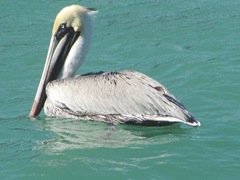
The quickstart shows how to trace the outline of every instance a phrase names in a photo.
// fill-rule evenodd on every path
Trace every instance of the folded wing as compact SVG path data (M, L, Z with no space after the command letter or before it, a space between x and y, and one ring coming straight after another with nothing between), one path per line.
M182 122L194 126L200 125L183 105L183 104L176 99L163 85L149 77L138 72L124 70L126 71L112 72L103 72L86 74L72 78L61 79L53 81L48 84L46 92L47 94L47 101L45 105L45 114L52 116L59 116L66 113L77 117L81 117L89 115L96 116L103 116L108 117L115 116L119 118L121 122L130 121L134 121L134 118L139 123L148 121L155 122ZM64 113L59 111L66 111Z

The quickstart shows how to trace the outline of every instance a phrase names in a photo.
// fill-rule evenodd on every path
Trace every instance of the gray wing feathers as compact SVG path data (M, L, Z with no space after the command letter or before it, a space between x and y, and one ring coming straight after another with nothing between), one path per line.
M185 108L163 85L147 76L138 72L132 71L122 71L118 72L111 72L92 74L84 75L66 79L56 80L48 84L47 89L48 104L52 104L61 109L66 109L78 115L85 114L99 114L103 115L110 114L117 114L134 116L149 117L147 118L171 117L185 121L190 121L194 118Z

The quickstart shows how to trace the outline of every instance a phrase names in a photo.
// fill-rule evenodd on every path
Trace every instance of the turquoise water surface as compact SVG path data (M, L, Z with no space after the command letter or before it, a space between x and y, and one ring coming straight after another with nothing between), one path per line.
M157 0L144 1L140 0L126 1L97 0L87 1L56 0L46 1L19 1L1 1L0 12L1 31L0 51L1 55L0 66L0 172L0 179L175 179L239 179L240 159L240 142L239 137L240 117L239 73L240 65L240 2L236 0L225 1L219 0L186 0L169 1ZM146 74L161 82L176 96L182 101L201 123L201 127L195 128L184 125L177 125L166 127L111 126L103 123L89 122L79 120L48 118L42 113L36 120L28 117L43 68L51 35L52 24L57 13L64 7L72 4L78 4L99 9L94 21L94 35L88 56L78 73L127 69L137 70Z

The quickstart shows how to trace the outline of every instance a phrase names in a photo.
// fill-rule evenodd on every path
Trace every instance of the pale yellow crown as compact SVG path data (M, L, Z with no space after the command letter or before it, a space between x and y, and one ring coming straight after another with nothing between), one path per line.
M66 7L61 10L56 17L53 28L52 33L53 34L55 34L58 29L58 28L61 24L66 23L67 27L73 27L75 31L79 31L81 32L83 28L83 17L89 13L96 10L88 8L78 5L72 5L67 7Z

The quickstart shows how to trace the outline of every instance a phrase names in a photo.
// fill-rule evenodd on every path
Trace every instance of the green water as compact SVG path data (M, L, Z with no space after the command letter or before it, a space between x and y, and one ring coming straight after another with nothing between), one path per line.
M240 2L236 0L224 1L219 0L173 1L142 0L126 1L95 0L89 1L58 1L54 0L48 1L19 1L1 1L0 12L1 31L0 36L0 95L0 179L134 179L239 179L240 157L240 142L239 138L240 116L239 74L240 64L239 60L240 34ZM79 4L95 8L100 10L95 19L94 35L90 51L79 73L128 69L140 71L163 83L173 94L177 96L200 121L202 126L198 128L194 128L183 125L177 125L166 127L156 127L112 126L102 123L89 122L67 119L49 119L42 113L38 120L30 120L28 116L43 67L51 34L52 23L59 10L69 4Z

